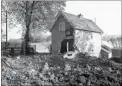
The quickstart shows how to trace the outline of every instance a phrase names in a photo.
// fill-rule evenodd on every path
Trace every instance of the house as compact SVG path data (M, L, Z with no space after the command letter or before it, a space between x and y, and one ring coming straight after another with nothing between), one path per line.
M59 11L56 17L56 19L50 30L52 34L52 42L51 49L52 55L55 55L62 54L68 51L73 51L77 50L77 51L85 53L86 52L87 52L92 56L96 56L98 57L100 53L101 49L101 35L103 32L92 20L84 18L83 15L79 14L80 15L75 15L61 11Z

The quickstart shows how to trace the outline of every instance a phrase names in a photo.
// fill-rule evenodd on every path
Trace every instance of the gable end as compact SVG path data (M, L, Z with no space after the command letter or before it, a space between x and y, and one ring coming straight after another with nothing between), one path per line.
M53 23L51 28L50 31L51 32L58 19L58 18L62 16L72 27L76 27L73 25L74 24L69 21L68 20L62 12L59 12L56 17L55 22Z

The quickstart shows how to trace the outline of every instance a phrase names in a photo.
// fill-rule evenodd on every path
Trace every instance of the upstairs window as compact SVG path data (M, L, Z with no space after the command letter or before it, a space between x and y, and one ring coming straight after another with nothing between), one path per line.
M67 28L65 32L66 32L66 36L73 36L73 28Z
M70 31L66 31L66 35L69 36L67 35L71 35Z
M71 34L70 29L68 27L66 30L66 36L72 35Z
M65 31L65 22L60 22L59 25L59 31Z

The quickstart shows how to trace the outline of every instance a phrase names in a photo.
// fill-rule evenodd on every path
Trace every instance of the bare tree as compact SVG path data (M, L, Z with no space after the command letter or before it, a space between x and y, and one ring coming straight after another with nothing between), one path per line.
M107 35L106 35L102 37L102 40L109 42L111 44L113 44L111 45L115 48L121 48L122 46L122 37L120 36Z

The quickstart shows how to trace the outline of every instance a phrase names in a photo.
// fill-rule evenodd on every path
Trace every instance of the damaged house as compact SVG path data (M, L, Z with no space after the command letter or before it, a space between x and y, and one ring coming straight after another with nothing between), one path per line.
M86 51L89 55L93 56L97 56L98 57L100 53L101 49L101 35L103 32L93 21L88 19L84 18L82 14L76 15L70 14L65 12L59 11L58 15L57 13L56 19L53 25L50 30L52 34L52 42L51 49L52 55L55 55L62 54L68 51L76 51L85 53Z

